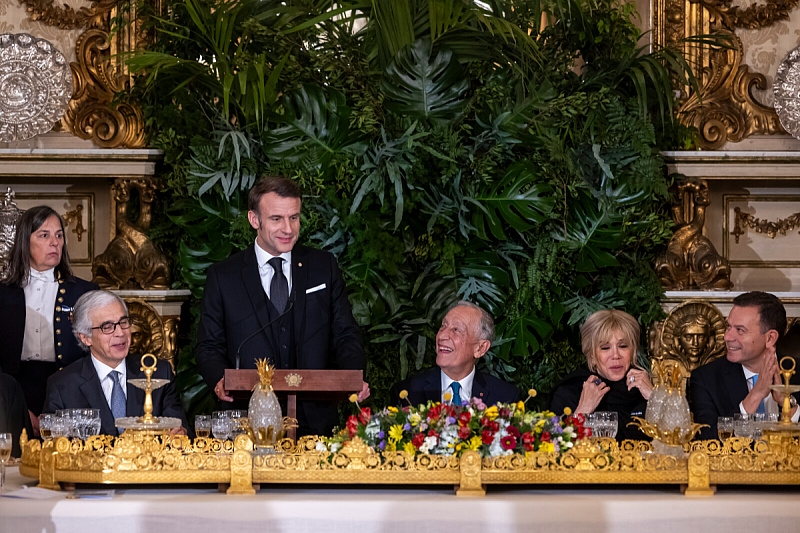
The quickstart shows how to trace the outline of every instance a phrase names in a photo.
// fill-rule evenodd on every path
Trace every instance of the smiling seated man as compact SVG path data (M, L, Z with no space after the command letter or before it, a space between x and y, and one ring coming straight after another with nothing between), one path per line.
M95 408L101 411L101 434L118 435L114 419L129 416L143 416L145 396L144 391L128 383L129 379L146 377L141 368L141 354L129 353L131 341L131 322L125 302L118 296L107 291L96 290L85 293L76 302L73 312L73 331L81 346L90 353L90 357L85 357L69 365L48 379L44 412L53 414L56 410L72 408ZM179 418L182 423L181 429L173 432L185 434L188 426L174 382L170 363L160 360L152 379L169 379L169 384L152 391L153 415Z
M735 298L728 319L724 338L728 356L719 358L694 370L690 379L690 405L696 422L710 426L702 429L697 438L706 440L717 438L717 417L731 417L738 413L756 413L779 414L783 400L782 395L769 389L774 384L782 384L775 344L785 332L787 323L785 307L777 297L765 292L754 291L741 294ZM796 423L800 417L796 398L792 397L791 419ZM800 375L794 374L792 383L800 383Z
M477 305L464 301L460 301L448 311L436 336L436 367L409 378L394 385L391 392L392 400L395 405L407 405L400 397L400 392L404 390L408 393L407 401L415 406L431 401L445 401L457 406L466 405L473 397L481 399L488 407L497 403L506 403L517 402L522 398L519 388L486 373L476 371L475 364L488 350L494 337L494 324L490 315Z

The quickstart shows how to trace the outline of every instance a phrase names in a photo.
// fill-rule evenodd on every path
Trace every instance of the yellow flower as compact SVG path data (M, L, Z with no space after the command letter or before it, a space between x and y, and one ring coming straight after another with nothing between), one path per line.
M402 439L403 431L403 427L400 425L393 425L389 430L389 439L393 440L396 442Z
M387 408L390 413L396 413L399 411L398 408L397 408L393 406L390 406Z
M524 413L525 411L525 406L523 402L521 401L519 401L516 406L516 408L519 412Z
M349 400L351 403L355 403L357 400L357 396L356 394L352 394L349 396Z
M476 435L471 438L465 444L468 450L475 450L479 449L482 443L482 438Z
M537 395L537 391L534 389L529 389L528 392L529 397L532 398L536 397Z
M418 425L421 421L421 417L419 413L414 413L409 416L408 421L412 424L410 425L414 426Z
M412 455L415 455L416 451L416 449L412 443L407 441L404 445L404 451Z
M459 451L462 449L462 443L460 443L456 445L456 450Z
M391 452L396 451L396 442L391 440L390 439L386 446L385 451Z
M542 442L540 446L540 451L550 453L555 451L555 448L552 442Z
M408 397L408 393L406 390L402 390L401 392L400 390L399 397L401 399L405 399Z
M446 402L451 400L452 396L451 393L447 392L449 393L445 393L443 397Z
M564 415L568 416L572 414L572 412L571 408L567 407L565 407L564 410Z
M498 409L496 405L495 405L488 408L484 411L484 416L490 419L490 420L494 420L498 415Z
M538 420L535 426L535 427L540 428L545 425L546 421L546 419L542 419Z

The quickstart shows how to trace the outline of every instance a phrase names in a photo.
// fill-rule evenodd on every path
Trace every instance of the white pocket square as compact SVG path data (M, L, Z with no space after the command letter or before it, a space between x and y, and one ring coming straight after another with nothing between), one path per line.
M326 288L326 284L324 283L317 286L310 288L306 290L306 294L308 294L322 290Z

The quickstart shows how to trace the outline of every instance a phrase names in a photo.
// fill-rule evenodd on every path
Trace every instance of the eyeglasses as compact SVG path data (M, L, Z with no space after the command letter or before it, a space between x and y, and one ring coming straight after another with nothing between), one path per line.
M126 316L121 318L118 322L114 322L108 321L103 323L99 326L90 329L99 329L102 333L107 334L111 334L115 332L118 325L122 330L131 329L131 321L130 317Z

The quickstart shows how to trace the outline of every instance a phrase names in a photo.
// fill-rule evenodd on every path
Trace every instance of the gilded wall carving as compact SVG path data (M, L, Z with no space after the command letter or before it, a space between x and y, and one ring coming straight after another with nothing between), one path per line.
M683 50L691 64L697 65L696 72L700 86L700 94L689 94L689 88L685 88L679 113L682 122L697 128L700 133L700 145L705 148L716 149L729 142L737 142L751 135L785 133L772 106L771 86L773 73L787 51L796 46L800 11L797 7L799 0L771 0L759 3L747 3L730 0L657 0L654 11L654 34L659 45L679 46L682 38L711 33L728 38L731 49L712 49L683 44Z
M130 81L123 64L112 57L119 52L131 51L145 39L139 30L133 9L130 18L131 22L121 24L117 31L111 32L112 19L118 16L117 0L103 0L92 2L84 0L0 0L0 33L26 32L50 41L62 52L70 63L75 83L75 90L68 110L57 129L67 130L78 137L91 140L98 146L110 148L139 148L144 146L143 119L139 109L128 104L111 105L114 94L125 88Z

